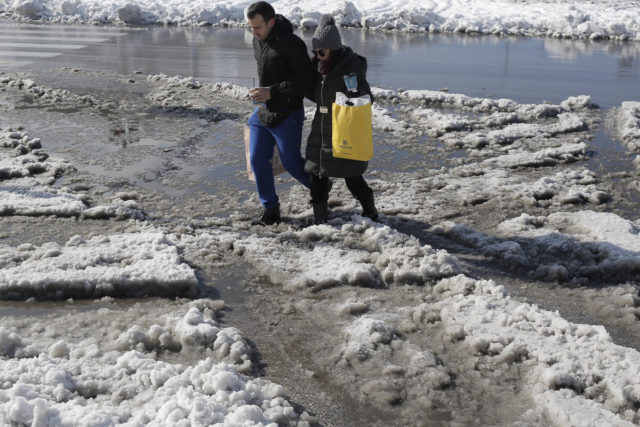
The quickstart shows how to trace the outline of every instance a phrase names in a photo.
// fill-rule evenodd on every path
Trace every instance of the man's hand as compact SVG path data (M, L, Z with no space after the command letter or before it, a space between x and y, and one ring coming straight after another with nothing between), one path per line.
M258 87L249 90L249 94L251 99L258 103L263 103L271 99L270 90L270 88L266 87Z

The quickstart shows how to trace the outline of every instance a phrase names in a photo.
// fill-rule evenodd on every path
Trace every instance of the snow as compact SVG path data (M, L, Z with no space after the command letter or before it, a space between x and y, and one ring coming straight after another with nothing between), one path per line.
M87 240L80 236L74 236L64 246L51 242L38 247L28 244L17 247L0 247L0 291L4 298L28 298L34 296L50 298L77 297L94 297L108 295L158 295L193 294L198 283L193 270L181 261L176 248L162 233L133 233L108 236L97 236Z
M464 339L476 352L489 355L502 363L520 363L529 368L532 395L556 421L557 425L599 425L592 420L614 420L621 425L628 424L612 415L612 411L619 413L637 405L639 396L634 391L640 387L640 381L634 373L640 362L640 354L633 350L613 344L604 327L575 324L567 321L555 313L548 312L531 305L514 302L492 281L478 281L461 276L449 279L445 279L437 285L444 298L436 306L443 323L452 327L462 327L462 333L455 339ZM574 410L585 407L586 411ZM589 405L585 401L585 397L589 399Z
M341 26L412 32L447 32L575 38L630 40L640 40L640 11L635 0L606 0L596 3L584 0L568 2L503 0L489 4L473 0L387 1L364 2L360 0L326 3L315 0L294 1L290 0L277 0L272 2L277 12L286 16L296 25L303 28L316 28L322 13L332 13ZM137 25L153 24L212 25L243 25L244 11L251 1L226 0L213 2L174 0L169 1L145 0L136 1L124 0L0 0L0 9L6 15L20 19L41 19L59 22L119 23Z
M116 197L110 204L92 206L86 195L67 188L55 188L54 183L57 178L74 170L67 160L59 158L52 158L42 149L40 139L31 137L25 130L0 129L0 216L22 215L31 216L46 216L50 215L63 217L110 218L114 217L119 219L134 218L143 218L144 214L138 209L135 200L126 200Z
M640 417L640 352L614 343L606 327L569 321L557 313L513 298L499 282L481 277L483 270L468 272L461 258L424 240L450 239L475 256L484 256L548 286L589 284L591 280L617 285L609 289L580 289L599 311L627 325L637 326L640 261L640 223L619 212L603 212L603 204L615 196L600 174L580 164L591 156L591 138L601 112L588 95L573 96L558 104L532 104L423 90L402 91L374 88L374 97L385 105L374 104L373 127L381 135L398 139L425 136L466 153L450 167L396 173L370 180L381 216L377 223L362 217L354 200L331 204L334 214L326 225L296 227L310 216L307 191L294 186L281 201L290 223L263 230L250 227L240 213L199 223L191 218L156 224L142 213L136 192L123 191L94 204L96 194L59 185L59 178L76 172L68 160L49 156L39 140L20 127L0 128L0 216L29 216L46 223L46 216L75 217L78 222L101 219L127 220L119 233L73 236L64 243L0 245L0 299L27 300L21 308L40 301L68 299L62 316L24 314L24 319L5 317L0 325L0 423L42 425L309 425L282 386L259 378L255 370L256 350L240 329L220 320L224 303L207 299L187 300L199 294L198 266L186 260L195 258L208 265L240 259L271 286L267 291L292 297L269 310L309 317L318 334L331 335L322 346L335 381L357 399L384 408L406 405L407 412L442 407L451 388L486 380L484 366L492 372L519 372L519 393L536 406L523 419L552 421L557 425L635 425ZM334 11L343 25L416 31L454 31L597 38L602 37L638 39L638 8L630 2L604 2L597 8L590 2L501 2L482 8L475 2L434 0L422 4L402 2L340 3ZM179 23L240 23L247 3L60 2L15 0L0 7L27 17L74 22ZM248 88L230 83L203 84L190 77L157 75L146 78L155 88L146 100L163 111L192 113L208 122L224 121L226 116L207 101L212 94L228 101L247 101ZM113 107L101 100L41 86L32 80L2 75L2 89L32 96L43 106L73 105L99 110ZM328 6L319 3L278 1L275 8L311 29ZM631 151L637 151L638 102L626 102L616 111L619 134ZM490 232L456 220L464 207L493 215L496 226ZM114 302L122 297L182 297L146 309L137 304L123 315ZM398 290L414 297L384 305L374 292ZM82 314L74 308L74 299L101 298L94 313ZM440 357L441 348L430 341L455 347L462 364ZM67 330L67 325L79 320L105 336ZM346 194L343 182L335 182L335 194ZM332 300L321 296L333 291L341 296ZM322 327L331 319L339 331ZM253 333L268 334L266 327Z
M355 371L355 386L364 400L394 405L406 398L435 406L453 382L452 368L438 361L434 352L411 343L405 336L428 325L436 325L447 340L464 343L470 351L501 366L522 365L533 402L558 425L595 425L601 422L623 425L633 420L634 409L640 404L640 380L632 373L640 370L640 353L614 344L603 326L580 325L529 304L514 301L496 282L464 276L457 257L424 244L414 237L355 214L349 218L337 217L325 225L285 230L265 236L242 228L222 227L179 237L145 226L135 232L84 238L76 235L63 245L52 243L0 248L0 291L4 298L70 298L129 295L191 294L198 285L193 269L182 262L178 248L213 248L233 251L286 290L319 289L338 286L391 287L428 284L436 298L387 312L375 311L367 301L349 300L334 309L345 321L341 345L335 349L338 368ZM60 426L71 422L163 425L168 423L273 425L302 422L280 386L250 377L252 350L237 328L221 326L210 301L195 301L181 314L167 314L161 322L142 327L133 321L108 345L91 340L75 341L55 336L40 340L18 335L10 324L0 328L0 420L4 423L47 423ZM500 223L501 237L487 236L451 222L435 227L486 253L529 267L553 280L585 275L571 266L579 255L581 266L601 274L639 271L637 225L612 213L585 211L534 217L525 214ZM568 204L563 195L574 188L596 192L594 172L582 170L541 178L523 197ZM509 154L480 162L498 186L512 186L502 170L532 165ZM584 143L542 150L539 158L586 155ZM200 352L202 357L190 366L157 359L152 354ZM457 187L469 187L474 174L461 172L472 165L462 165ZM534 126L532 131L509 142L539 134L549 135L548 126ZM409 198L400 193L393 196L411 212ZM553 253L554 265L545 265L539 253ZM589 245L588 253L598 253L598 258L585 259L583 245ZM383 213L389 210L384 191L380 206ZM581 132L584 126L568 126L567 133ZM8 136L6 140L31 140L24 131L20 139ZM122 193L117 196L126 201L136 194ZM550 118L562 122L564 112ZM405 378L400 389L396 378ZM419 189L420 179L412 181Z
M240 423L269 426L298 421L298 416L286 398L282 387L265 380L249 378L242 373L249 371L251 350L240 333L232 328L218 328L215 319L219 310L211 300L197 300L190 303L183 315L166 314L163 325L151 325L149 336L143 333L123 332L110 350L108 341L101 342L91 339L78 342L58 340L47 347L46 342L33 342L0 326L0 424L62 425L81 424L96 425L160 425L185 423L189 425L236 425ZM197 352L199 348L206 350L203 359L191 366L157 360L158 353ZM98 317L114 315L109 309L103 307ZM137 334L145 339L132 339ZM131 329L142 330L135 324Z
M626 101L628 102L623 102L619 110L619 119L620 137L632 152L637 152L640 148L640 102L632 101Z
M440 224L439 232L449 235L490 255L530 270L533 276L553 281L595 277L605 279L635 277L640 268L638 233L638 225L612 213L588 211L578 212L557 212L545 217L537 217L526 214L504 221L497 226L501 236L488 236L452 222Z
M460 270L457 260L441 250L435 250L427 245L423 245L414 237L408 236L359 216L354 216L350 222L339 220L332 221L331 226L323 225L306 228L299 232L291 231L280 234L275 239L252 236L234 241L234 250L242 254L263 273L269 275L273 281L284 284L287 289L298 289L308 287L319 289L341 285L376 287L384 287L394 284L425 284L439 278L457 274ZM360 241L358 247L354 246L356 241Z

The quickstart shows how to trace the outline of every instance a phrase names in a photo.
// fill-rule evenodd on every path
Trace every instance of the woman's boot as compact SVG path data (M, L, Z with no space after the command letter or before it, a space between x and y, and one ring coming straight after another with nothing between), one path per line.
M328 218L328 206L327 201L312 203L314 215L314 220L313 225L317 225L326 223Z
M367 217L374 221L378 220L379 216L378 212L375 206L374 199L373 190L366 195L366 196L359 200L362 206L363 210L362 216Z

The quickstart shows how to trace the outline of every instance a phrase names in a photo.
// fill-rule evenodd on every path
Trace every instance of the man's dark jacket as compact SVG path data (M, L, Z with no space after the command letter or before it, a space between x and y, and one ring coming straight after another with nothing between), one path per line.
M303 100L305 88L309 83L311 64L306 43L293 33L293 26L286 18L278 14L275 19L275 23L265 40L253 39L254 54L256 59L260 86L270 88L271 99L259 109L258 116L262 124L268 127L276 126L286 118L290 112L303 108Z

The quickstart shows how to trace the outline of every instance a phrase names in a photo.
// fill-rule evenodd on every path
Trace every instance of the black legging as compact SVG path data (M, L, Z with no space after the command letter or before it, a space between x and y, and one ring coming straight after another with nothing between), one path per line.
M365 200L374 193L373 192L366 182L362 175L344 178L347 187L355 198L360 201ZM321 178L312 175L311 180L311 188L310 190L312 199L311 202L316 203L322 202L328 200L329 190L328 186L329 180L326 176Z

